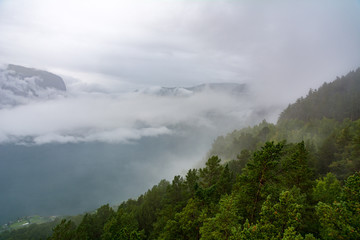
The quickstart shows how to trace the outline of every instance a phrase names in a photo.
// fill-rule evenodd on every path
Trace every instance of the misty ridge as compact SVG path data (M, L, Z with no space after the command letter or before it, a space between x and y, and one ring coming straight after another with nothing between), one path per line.
M7 68L1 70L0 87L1 94L0 101L0 115L3 111L0 121L0 143L31 144L97 142L120 143L126 143L146 137L173 134L183 134L176 129L183 128L207 128L211 135L222 134L235 128L247 125L265 119L276 119L282 106L276 105L270 106L260 101L249 84L223 83L211 83L188 87L158 87L154 86L127 92L111 93L99 91L95 88L81 89L72 81L67 87L64 81L58 76L48 72L9 64ZM13 123L23 119L27 119L18 124Z

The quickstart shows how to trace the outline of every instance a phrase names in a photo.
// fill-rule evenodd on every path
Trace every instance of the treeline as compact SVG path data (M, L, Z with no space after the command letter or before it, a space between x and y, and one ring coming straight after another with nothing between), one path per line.
M345 76L341 77L330 83L325 83L317 90L310 90L306 98L300 98L294 104L290 104L280 115L279 122L290 119L296 119L306 121L317 119L321 119L324 117L338 120L339 121L346 118L353 120L360 118L360 67L356 71L352 71Z
M77 225L70 220L63 220L54 230L51 240L82 239L99 239L103 240L120 239L256 239L360 239L360 172L350 175L342 184L332 172L318 179L314 179L314 172L309 164L310 156L305 146L304 142L287 144L283 142L267 142L261 148L248 157L247 162L244 168L239 167L244 159L233 160L231 164L222 165L220 159L216 156L209 158L204 168L189 170L185 177L175 176L171 183L164 180L135 200L131 199L121 204L116 212L108 205L104 205L92 214L86 214L81 223Z
M336 174L339 179L344 179L356 171L360 171L360 67L355 71L353 71L331 83L325 83L317 90L310 90L308 95L304 98L300 98L281 113L277 124L270 124L265 121L255 126L233 131L224 137L221 136L217 138L207 156L217 155L227 161L241 157L240 151L253 151L257 149L267 141L280 141L284 139L291 143L304 141L311 155L310 164L315 170L316 176L320 176L325 174L330 171Z
M246 158L251 152L260 148L265 142L270 141L278 142L285 138L290 143L295 143L300 141L304 141L310 155L309 164L314 170L315 176L322 176L331 170L339 179L343 180L356 171L360 171L360 120L353 121L346 119L341 122L333 119L324 118L320 120L311 120L306 122L301 120L285 120L275 125L264 121L256 126L233 131L224 137L220 136L214 142L211 149L208 154L210 156L215 154L231 164L234 158L242 161L241 167L245 166Z

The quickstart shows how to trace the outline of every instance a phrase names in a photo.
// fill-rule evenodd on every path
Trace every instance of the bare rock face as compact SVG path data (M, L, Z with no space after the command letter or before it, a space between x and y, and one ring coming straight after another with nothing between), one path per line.
M25 67L17 65L10 64L4 68L0 68L0 107L9 106L13 106L26 103L26 102L37 99L39 100L52 98L62 94L63 96L66 91L66 86L62 78L52 73L46 71L30 68Z

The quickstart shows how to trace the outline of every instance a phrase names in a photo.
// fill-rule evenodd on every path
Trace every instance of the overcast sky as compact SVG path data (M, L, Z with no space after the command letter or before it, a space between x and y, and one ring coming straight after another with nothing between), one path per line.
M329 0L317 1L205 1L139 0L133 1L121 0L0 0L0 61L4 63L12 63L49 70L85 81L116 86L120 90L138 85L189 86L206 82L251 82L265 90L271 98L283 92L284 98L292 100L307 92L310 87L316 88L321 84L360 66L360 0L336 1Z

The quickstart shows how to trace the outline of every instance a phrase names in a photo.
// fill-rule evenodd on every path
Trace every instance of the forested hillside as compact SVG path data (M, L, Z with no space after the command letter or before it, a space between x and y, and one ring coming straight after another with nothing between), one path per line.
M286 120L293 119L307 121L316 119L329 118L341 121L346 118L353 120L360 119L360 67L356 71L352 71L345 76L341 77L330 83L325 83L317 90L310 90L306 98L299 98L294 104L290 104L280 115L279 122Z
M277 142L285 140L289 143L293 143L304 141L311 157L310 161L311 167L313 167L317 176L325 174L330 171L336 174L338 178L344 179L356 171L360 171L360 68L351 72L344 77L338 79L330 83L325 83L317 90L310 90L309 94L304 98L299 98L294 104L290 104L281 114L277 124L272 124L265 121L255 126L233 131L225 136L218 137L214 142L208 156L216 155L222 158L225 162L236 159L242 159L251 152L260 148L266 141L273 141Z
M208 160L203 168L189 170L185 176L175 176L171 182L163 180L138 198L123 202L115 212L109 205L102 206L94 213L86 214L78 224L71 220L64 220L54 228L51 240L80 239L99 239L103 240L122 239L267 239L360 239L360 87L360 69L331 83L325 84L317 90L311 90L306 98L301 98L282 113L277 124L272 124L265 121L255 126L234 131L226 136L217 137L209 153ZM8 238L0 237L0 239L11 239L12 233L7 233Z
M315 179L313 170L309 165L310 156L303 142L292 144L268 142L261 149L254 152L243 169L236 167L242 164L241 160L236 160L231 164L222 165L218 157L209 158L204 168L189 170L185 177L175 176L171 183L164 180L135 200L131 199L121 204L116 212L107 205L101 206L96 213L85 215L81 223L77 225L71 221L64 220L55 228L51 239L100 239L104 240L121 239L305 239L360 239L360 172L354 173L343 182L338 180L334 174L329 173L323 177Z
M340 122L333 119L324 118L320 120L312 120L307 122L300 120L289 120L283 121L275 125L265 121L253 127L234 131L226 136L217 138L208 154L219 156L230 165L234 164L235 159L241 161L240 168L244 167L253 151L259 149L265 142L270 141L280 142L285 139L289 143L295 143L303 140L310 155L309 164L314 170L315 176L321 176L330 171L334 173L340 179L344 179L356 171L360 171L360 120L353 121L346 119Z

